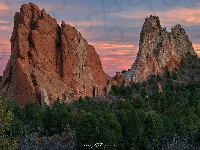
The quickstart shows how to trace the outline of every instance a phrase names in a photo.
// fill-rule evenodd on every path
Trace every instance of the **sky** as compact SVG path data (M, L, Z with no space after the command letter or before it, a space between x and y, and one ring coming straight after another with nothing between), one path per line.
M33 1L25 0L1 0L0 3L0 75L2 75L9 58L10 58L11 46L10 40L14 25L14 14L20 11L21 4L27 4L30 2L37 4L40 9L44 8L48 14L57 20L60 25L62 20L74 27L80 32L90 45L93 45L99 55L105 72L110 76L114 76L116 72L119 72L130 69L135 60L139 47L140 33L145 19L151 15L159 16L161 25L162 27L166 27L168 32L177 24L181 24L192 43L194 48L198 55L200 55L200 0L55 0L31 0Z

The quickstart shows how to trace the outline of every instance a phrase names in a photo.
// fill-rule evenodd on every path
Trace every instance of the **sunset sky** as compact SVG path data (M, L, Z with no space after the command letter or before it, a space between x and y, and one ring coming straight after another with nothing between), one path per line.
M162 27L166 27L168 32L175 24L180 24L185 30L191 41L196 52L200 55L200 0L122 0L57 0L32 0L31 2L37 4L40 9L45 8L46 12L57 20L60 25L62 20L78 29L89 43L89 44L94 46L101 59L104 71L111 76L115 76L115 72L129 69L135 60L139 47L139 42L140 34L145 18L151 15L159 16ZM25 0L1 0L0 5L0 75L2 75L10 55L11 48L10 39L12 33L14 16L15 12L19 12L21 5L29 3L31 1Z

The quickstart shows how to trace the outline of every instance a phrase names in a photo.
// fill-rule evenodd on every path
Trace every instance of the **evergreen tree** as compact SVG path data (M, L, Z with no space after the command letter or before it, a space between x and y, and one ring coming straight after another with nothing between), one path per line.
M1 95L0 97L0 127L1 125L0 132L0 149L3 150L13 149L17 148L17 143L16 141L11 138L13 137L6 137L5 132L5 131L9 130L10 126L12 122L13 115L11 111L6 109L8 108L7 107L3 98L2 97Z

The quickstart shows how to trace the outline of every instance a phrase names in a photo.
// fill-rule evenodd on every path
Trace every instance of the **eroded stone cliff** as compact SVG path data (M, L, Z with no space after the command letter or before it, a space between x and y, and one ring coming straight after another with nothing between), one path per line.
M109 91L111 87L111 83L115 82L103 71L100 59L93 46L89 45L87 41L82 37L81 33L74 28L62 21L61 28L57 23L56 19L47 14L44 9L40 10L38 6L32 3L22 5L20 11L15 14L13 32L10 40L11 44L11 55L0 83L0 89L4 97L15 100L23 104L31 101L35 101L41 104L45 102L49 104L53 103L57 97L66 101L70 101L79 98L79 96L96 96L101 95Z
M170 30L172 31L167 33L166 28L161 28L159 17L153 16L151 16L146 18L140 35L139 50L137 57L135 61L130 70L123 74L126 78L133 81L134 82L142 82L146 80L149 75L152 75L163 74L165 70L172 70L176 68L179 68L181 59L184 59L187 52L189 52L193 55L197 55L196 54L193 47L191 42L186 34L185 30L182 28L180 24L178 24Z

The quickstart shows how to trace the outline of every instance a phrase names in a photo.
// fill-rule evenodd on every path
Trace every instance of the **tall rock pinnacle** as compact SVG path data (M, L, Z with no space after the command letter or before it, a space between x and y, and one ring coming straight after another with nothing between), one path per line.
M178 24L170 30L172 31L167 33L166 28L161 28L159 17L153 16L148 17L150 18L146 18L140 35L139 50L137 57L132 67L129 71L124 74L125 78L128 78L134 82L142 82L146 80L149 75L152 75L163 74L166 69L171 70L176 69L174 68L179 68L181 59L184 58L186 53L189 52L193 55L197 55L196 54L193 47L191 42L186 34L185 30Z
M15 13L13 30L11 38L11 56L3 73L3 77L0 83L0 89L4 97L15 100L23 104L27 102L34 101L41 104L45 102L49 104L53 103L57 97L64 100L69 101L73 99L76 99L80 96L96 96L101 95L109 91L112 80L103 70L100 59L93 46L89 45L87 41L82 37L81 33L74 28L62 21L61 27L57 24L56 19L47 14L44 9L40 10L38 6L32 3L22 5L19 12Z

